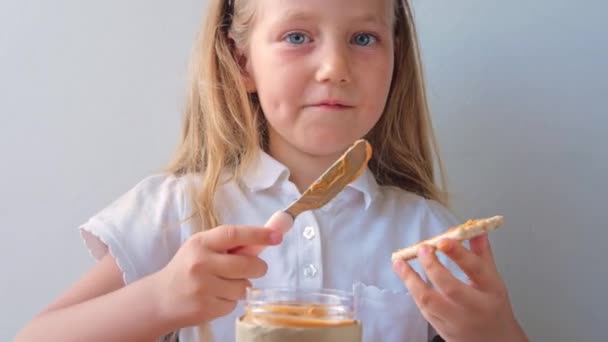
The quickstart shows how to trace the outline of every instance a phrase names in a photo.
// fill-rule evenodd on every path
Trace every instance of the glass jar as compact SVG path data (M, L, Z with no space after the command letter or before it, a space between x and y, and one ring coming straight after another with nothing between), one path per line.
M325 289L314 290L281 288L266 288L264 289L248 289L246 298L245 315L237 321L237 342L244 341L313 341L317 342L330 341L361 341L361 325L355 318L355 306L353 294L347 292Z

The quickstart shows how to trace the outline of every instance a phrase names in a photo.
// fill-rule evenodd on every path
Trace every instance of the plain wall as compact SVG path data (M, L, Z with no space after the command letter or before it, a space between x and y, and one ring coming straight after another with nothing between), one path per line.
M518 317L534 341L586 341L607 339L608 273L604 255L608 239L607 196L608 153L605 142L608 131L608 1L527 0L511 1L420 1L416 2L421 40L428 73L429 90L438 136L447 168L456 211L462 218L503 214L508 222L504 228L492 235L497 262L509 288Z
M605 220L608 161L603 135L608 131L606 104L608 92L607 2L590 0L480 1L414 1L436 131L448 173L455 212L463 218L504 214L508 224L491 236L497 261L509 288L516 313L533 341L587 341L605 338L607 269L602 256L608 236ZM93 264L75 230L83 222L145 176L162 168L170 157L179 134L188 58L205 1L123 1L85 2L73 0L1 0L0 7L0 211L2 238L0 242L0 341L10 340L19 328Z

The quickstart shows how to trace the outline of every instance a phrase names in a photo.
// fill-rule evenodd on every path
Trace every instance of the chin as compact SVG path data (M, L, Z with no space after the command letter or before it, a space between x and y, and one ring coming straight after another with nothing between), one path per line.
M331 156L340 155L354 143L358 138L354 137L350 138L333 136L324 138L324 137L315 136L307 141L301 141L300 148L300 149L309 154L317 156L322 156L327 157Z

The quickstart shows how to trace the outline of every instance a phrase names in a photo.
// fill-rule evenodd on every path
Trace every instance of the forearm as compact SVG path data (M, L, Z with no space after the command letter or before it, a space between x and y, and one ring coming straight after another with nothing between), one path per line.
M527 336L522 328L516 320L512 320L514 321L509 325L509 329L503 332L497 332L495 336L492 339L492 341L499 342L528 342L529 340ZM434 330L435 329L430 328L429 333L429 342L451 342L464 341L469 342L475 340L470 338L460 340L456 339L445 339L438 335Z
M152 341L156 338L172 330L172 323L163 318L156 300L158 291L152 276L146 278L108 294L71 306L43 313L30 322L16 337L16 342L37 341L91 341Z
M517 321L514 320L509 326L509 329L502 331L498 332L498 330L491 340L494 342L528 342L529 340L527 336L522 328ZM443 340L442 338L438 337L438 339L431 342L439 342L443 341L450 342L464 341L462 342L481 341L487 341L487 338L476 339L471 337L462 340L450 339Z
M504 338L504 342L528 342L529 340L526 334L521 326L517 321L518 320L514 319L511 326L510 334L509 336Z

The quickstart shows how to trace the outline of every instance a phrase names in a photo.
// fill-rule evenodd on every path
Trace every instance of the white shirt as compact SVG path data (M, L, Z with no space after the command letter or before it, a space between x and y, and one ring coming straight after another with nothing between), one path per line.
M251 281L257 287L327 288L353 291L357 305L357 315L363 324L364 342L387 341L428 341L428 324L419 311L403 283L393 271L390 258L393 251L432 236L457 223L454 217L441 205L395 187L379 186L370 171L366 171L322 209L303 213L298 216L291 231L286 234L281 245L265 249L261 256L269 265L267 274L262 278ZM192 212L190 192L198 182L198 177L192 175L181 177L169 175L155 175L145 179L111 205L92 218L81 227L81 234L94 257L101 258L109 250L122 271L126 285L163 268L193 231L190 221L186 220ZM220 186L216 195L216 206L222 224L263 225L274 212L287 206L301 194L289 179L289 169L265 153L261 153L259 161L244 174L242 185L232 182ZM244 312L242 302L232 314L210 322L216 342L234 341L234 321ZM196 328L185 328L180 331L180 342L198 342ZM462 279L462 273L449 261L448 266ZM413 266L420 271L416 261Z

